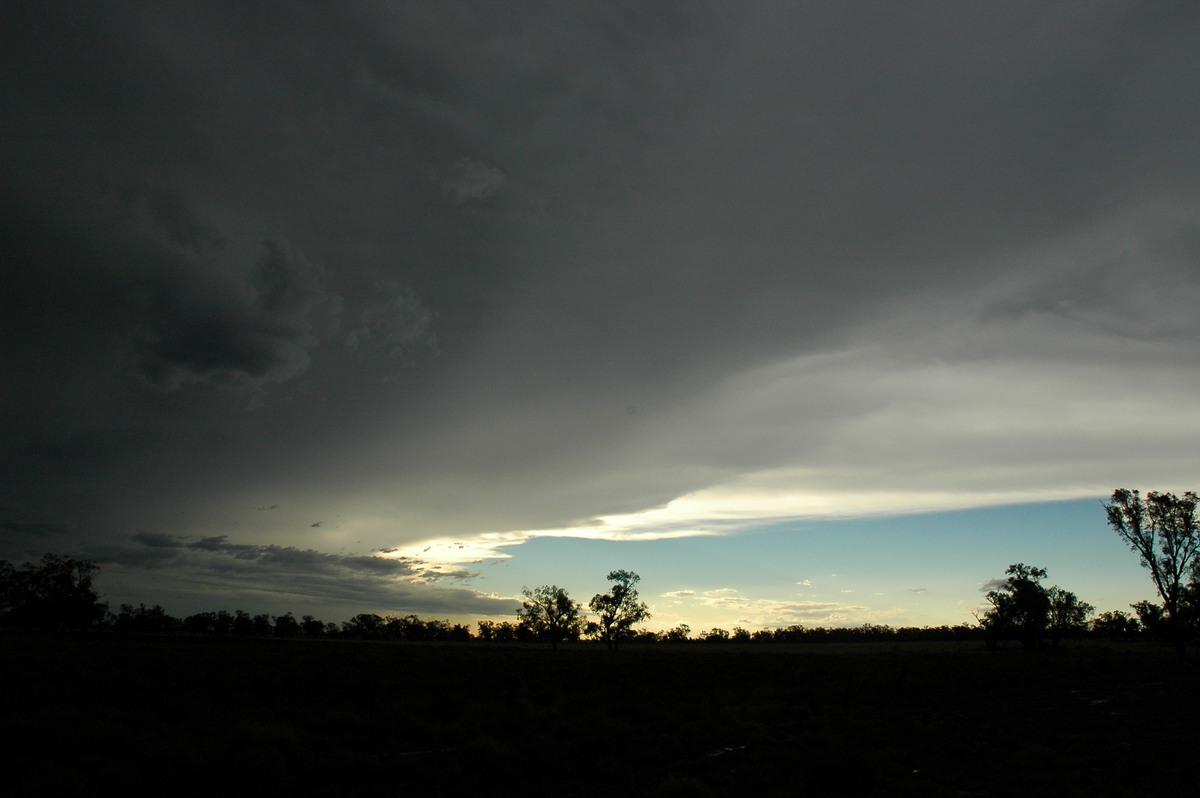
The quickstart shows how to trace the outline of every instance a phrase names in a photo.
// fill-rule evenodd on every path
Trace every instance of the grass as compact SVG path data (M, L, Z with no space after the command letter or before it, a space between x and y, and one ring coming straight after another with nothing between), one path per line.
M539 646L91 635L80 637L0 637L6 739L3 752L8 795L164 794L206 796L261 792L296 795L707 795L1121 795L1190 786L1197 739L1198 663L1155 646L1080 644L1055 651L985 650L979 643L916 643L629 646L614 656L595 645L568 646L556 653Z

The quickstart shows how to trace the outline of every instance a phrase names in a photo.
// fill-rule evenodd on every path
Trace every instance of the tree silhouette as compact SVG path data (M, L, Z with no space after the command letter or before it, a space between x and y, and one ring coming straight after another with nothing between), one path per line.
M367 639L375 639L381 637L384 628L385 622L381 616L371 613L361 613L342 623L342 633L349 637L355 637Z
M134 607L129 604L122 604L119 612L116 616L109 615L114 629L118 631L127 632L158 633L171 631L181 627L182 621L167 614L163 607L156 605L148 607L144 604Z
M1108 637L1115 640L1133 638L1139 630L1139 624L1136 618L1130 617L1127 613L1119 611L1108 611L1100 614L1091 622L1091 628L1094 633Z
M690 627L686 624L681 624L664 633L662 639L669 642L683 642L689 639L691 631Z
M71 559L48 553L43 556L39 565L27 563L19 570L7 561L0 561L0 623L14 627L57 631L68 628L83 629L93 626L102 620L107 610L107 604L99 602L91 581L100 568L90 561Z
M492 624L491 629L492 639L498 642L514 642L517 638L517 627L512 623L508 621L504 621Z
M293 612L288 612L283 615L274 618L274 635L278 637L293 637L298 636L301 632L301 628L300 624L294 617Z
M1196 516L1197 494L1189 490L1180 497L1170 493L1149 492L1143 500L1137 490L1117 489L1106 506L1107 522L1139 557L1141 564L1148 569L1156 589L1163 602L1167 624L1179 655L1184 653L1184 629L1180 612L1185 578L1196 569L1200 538Z
M235 610L234 617L231 627L231 633L240 636L250 636L255 633L253 617L242 609Z
M985 630L987 646L992 647L1005 636L1015 635L1025 647L1035 647L1040 644L1041 635L1049 621L1051 602L1046 589L1039 583L1046 575L1045 569L1018 563L1009 566L1005 572L1008 576L1006 582L996 589L989 591L985 597L992 606L979 620Z
M1095 609L1093 605L1080 601L1073 592L1053 586L1046 591L1050 604L1048 619L1048 627L1050 631L1053 645L1057 646L1062 638L1082 632L1087 626L1087 619Z
M646 604L639 601L638 593L634 585L641 580L636 573L624 570L616 570L608 573L607 578L612 583L612 588L608 594L596 594L589 604L590 609L599 616L598 623L591 624L589 628L605 642L609 650L615 652L620 642L628 637L632 626L650 617Z
M523 588L522 593L527 599L517 613L520 625L527 627L537 639L549 640L554 651L561 640L578 639L582 627L581 606L569 597L566 590L555 585L545 585L534 589Z
M185 631L201 634L225 635L231 632L235 618L227 611L222 610L214 612L202 612L184 618L183 627Z

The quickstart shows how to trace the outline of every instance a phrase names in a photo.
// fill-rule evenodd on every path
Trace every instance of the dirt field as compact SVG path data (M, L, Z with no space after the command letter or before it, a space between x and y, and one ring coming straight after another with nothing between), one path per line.
M614 655L594 645L568 646L556 653L537 646L123 636L96 633L75 637L2 637L0 647L5 709L3 760L8 795L230 795L266 791L280 795L877 795L1132 795L1195 784L1200 662L1194 655L1181 663L1166 649L1143 644L1112 647L1092 643L1045 651L986 650L978 643L631 645Z

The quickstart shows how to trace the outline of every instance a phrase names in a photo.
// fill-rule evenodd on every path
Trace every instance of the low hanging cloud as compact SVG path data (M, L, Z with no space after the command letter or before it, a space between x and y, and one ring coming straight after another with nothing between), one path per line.
M405 558L367 555L344 555L270 544L237 543L230 540L226 534L199 538L161 533L138 533L129 538L133 546L105 550L103 561L157 567L176 564L176 560L192 558L191 563L205 562L213 570L226 569L243 573L283 570L317 576L345 572L407 578L420 577L423 573L420 568ZM461 571L457 576L466 576Z
M7 532L38 537L64 535L71 530L70 525L63 523L31 522L10 520L0 521L0 528Z
M137 533L123 546L98 546L84 554L104 567L102 572L149 574L162 570L177 573L183 584L197 586L187 599L195 605L204 595L210 603L243 599L258 592L277 592L280 585L287 585L285 593L303 610L303 605L357 607L360 611L491 615L512 613L513 599L486 595L464 587L447 587L437 583L448 581L466 582L474 576L466 570L431 572L404 557L331 553L288 546L234 542L225 536L190 537L159 533Z

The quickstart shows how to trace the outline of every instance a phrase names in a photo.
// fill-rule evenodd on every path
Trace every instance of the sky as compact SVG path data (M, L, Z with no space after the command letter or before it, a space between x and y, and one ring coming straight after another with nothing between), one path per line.
M1195 490L1200 413L1200 47L1200 8L1191 3L730 2L76 3L41 0L0 6L0 558L21 563L51 551L99 563L98 590L111 603L160 604L175 616L216 609L313 615L334 623L364 612L466 620L514 618L522 587L556 583L585 604L615 568L637 571L653 628L972 624L984 588L1012 562L1031 563L1102 611L1154 596L1149 578L1104 521L1103 501L1116 488Z

